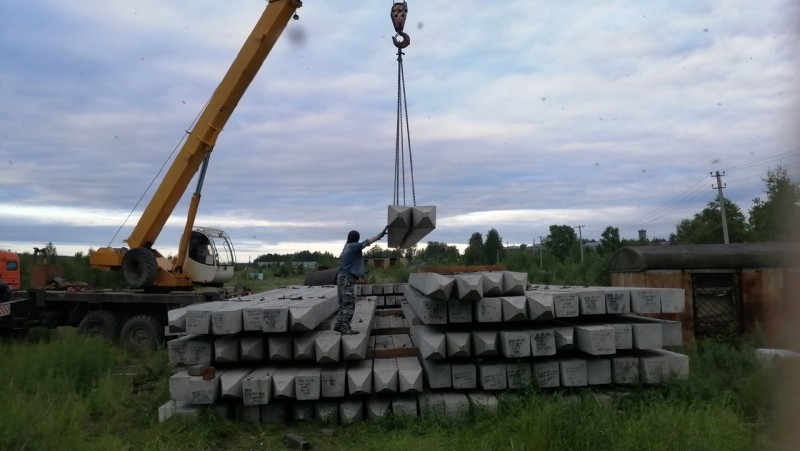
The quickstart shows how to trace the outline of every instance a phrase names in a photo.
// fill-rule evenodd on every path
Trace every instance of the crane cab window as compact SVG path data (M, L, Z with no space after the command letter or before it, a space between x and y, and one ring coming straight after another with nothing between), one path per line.
M210 242L206 236L200 233L193 232L190 240L189 257L193 260L200 263L214 266L215 262L214 252Z

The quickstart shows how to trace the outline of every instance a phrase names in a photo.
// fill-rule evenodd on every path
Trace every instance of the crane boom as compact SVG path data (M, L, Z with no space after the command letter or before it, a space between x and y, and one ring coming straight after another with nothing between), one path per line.
M167 286L190 286L192 282L182 271L182 265L193 224L199 198L199 191L194 193L178 256L172 263L165 260L152 247L195 174L207 160L214 147L218 136L291 18L302 4L302 0L269 0L266 8L195 124L189 132L183 145L126 242L131 250L142 248L150 250L159 259L156 277L145 277L144 285ZM126 249L108 247L90 253L90 261L93 267L111 269L122 268L124 273ZM136 272L142 264L149 266L154 262L137 261L127 265ZM145 252L138 252L139 256L148 259Z

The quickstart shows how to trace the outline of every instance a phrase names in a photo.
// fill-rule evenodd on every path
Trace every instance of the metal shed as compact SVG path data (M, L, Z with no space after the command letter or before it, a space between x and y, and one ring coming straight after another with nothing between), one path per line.
M800 243L742 243L735 244L646 246L621 248L614 256L611 265L611 281L613 286L684 288L686 295L686 308L683 314L662 314L657 316L682 322L685 341L723 333L748 334L760 329L770 344L795 348L800 336L797 331L800 324L791 321L800 317Z

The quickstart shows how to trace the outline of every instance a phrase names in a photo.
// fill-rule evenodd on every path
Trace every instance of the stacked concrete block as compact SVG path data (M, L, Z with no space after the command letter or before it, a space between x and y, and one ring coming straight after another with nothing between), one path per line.
M405 206L390 205L388 208L387 220L388 234L388 247L404 249L412 247L428 234L435 229L436 223L436 206L415 206L411 207Z
M573 387L637 382L658 383L659 368L666 368L666 358L657 353L643 351L664 351L662 347L680 344L680 323L641 317L642 313L682 310L682 290L614 287L529 286L524 273L501 271L480 273L483 296L478 296L477 276L420 274L409 279L403 312L410 321L410 329L431 389L470 389L474 387L492 391L512 389L527 380L541 387ZM687 374L682 361L673 356L674 373L683 378ZM472 322L466 321L463 307L467 298L472 306ZM465 346L468 341L470 345L469 354ZM458 309L456 316L449 309Z
M413 274L408 284L358 285L355 313L351 326L360 333L346 336L331 330L338 303L335 287L290 287L228 301L195 305L170 312L171 327L188 333L168 343L169 360L177 369L169 381L171 401L163 406L165 418L181 409L192 413L198 405L233 412L244 422L311 421L345 424L393 415L437 414L458 417L471 408L497 408L495 393L536 385L541 388L596 386L615 384L656 383L688 375L688 357L662 348L681 345L681 323L640 316L646 313L663 312L672 313L684 307L682 290L605 287L549 287L528 285L525 273L499 271L470 274L443 275L431 273Z

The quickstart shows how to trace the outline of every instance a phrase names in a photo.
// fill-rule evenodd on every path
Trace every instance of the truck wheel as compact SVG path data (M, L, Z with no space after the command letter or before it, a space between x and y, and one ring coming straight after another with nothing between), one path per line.
M151 250L144 248L135 248L127 251L123 257L121 269L125 280L131 288L142 288L151 285L155 280L157 275L158 265L155 256Z
M118 322L116 317L112 312L101 310L95 311L89 311L81 320L78 327L78 332L83 335L90 336L100 336L111 342L116 338Z
M128 319L123 326L120 335L120 343L125 348L134 351L139 351L153 349L160 345L163 339L163 326L161 322L150 316L144 315L139 315Z

